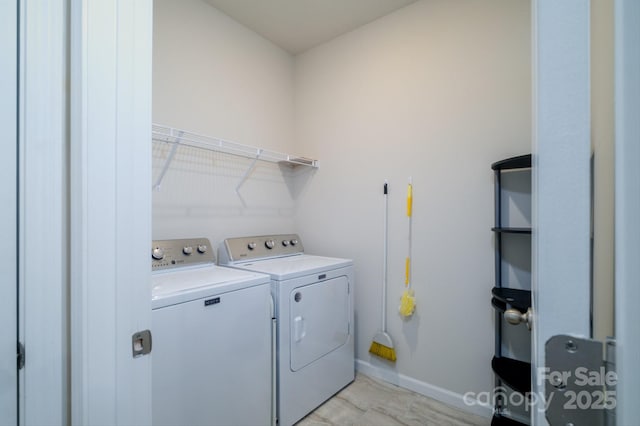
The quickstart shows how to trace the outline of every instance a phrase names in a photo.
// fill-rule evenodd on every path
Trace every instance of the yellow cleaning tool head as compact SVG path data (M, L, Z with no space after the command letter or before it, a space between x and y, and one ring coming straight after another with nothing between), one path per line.
M411 217L412 213L412 185L410 182L408 185L407 204L407 216L410 217Z
M395 350L390 336L384 331L380 331L374 338L370 347L369 352L375 355L393 362L397 359Z
M415 309L415 299L413 289L408 289L403 292L401 299L399 310L400 314L404 317L410 317L414 313Z

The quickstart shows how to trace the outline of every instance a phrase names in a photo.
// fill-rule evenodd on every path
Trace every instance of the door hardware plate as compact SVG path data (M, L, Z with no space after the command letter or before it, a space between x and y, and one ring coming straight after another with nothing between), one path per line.
M137 332L132 335L132 356L135 358L141 356L146 355L150 353L152 348L152 336L150 330L142 330L144 331Z
M588 425L599 426L605 424L605 415L615 409L616 401L615 391L611 389L618 380L615 371L607 371L603 357L603 342L566 335L556 335L547 340L545 347L546 366L543 371L539 371L537 379L540 386L543 382L545 390L546 417L550 425Z

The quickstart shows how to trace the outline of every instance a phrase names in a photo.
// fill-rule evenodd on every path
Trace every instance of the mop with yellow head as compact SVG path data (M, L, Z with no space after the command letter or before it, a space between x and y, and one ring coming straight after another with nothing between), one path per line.
M413 315L416 305L414 292L411 286L411 262L412 240L412 203L413 199L412 180L410 177L409 179L407 194L407 211L409 232L408 241L408 254L405 263L405 289L401 297L399 309L401 316L407 319Z

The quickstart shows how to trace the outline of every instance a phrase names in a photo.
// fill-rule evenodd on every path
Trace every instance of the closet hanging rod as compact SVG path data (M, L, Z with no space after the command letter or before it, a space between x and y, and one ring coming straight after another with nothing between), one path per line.
M198 134L158 124L152 124L152 139L156 141L168 143L176 145L181 145L239 156L256 160L256 156L261 161L287 164L291 166L304 166L318 168L318 161L314 159L293 155L278 152L241 144L222 139Z

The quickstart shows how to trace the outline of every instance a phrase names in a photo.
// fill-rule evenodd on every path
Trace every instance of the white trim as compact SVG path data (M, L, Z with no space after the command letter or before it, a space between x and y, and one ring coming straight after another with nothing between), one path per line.
M70 348L72 360L71 367L71 425L88 425L88 398L85 396L89 378L88 365L86 360L87 346L83 322L88 315L87 297L82 284L87 282L87 240L87 216L84 204L87 196L86 167L86 144L87 134L86 117L87 93L85 89L87 78L87 67L84 62L87 46L84 25L87 8L80 2L71 3L70 14L69 70L71 83L70 90L70 217L70 297L71 301L70 314Z
M468 413L478 415L487 418L491 418L493 409L493 405L488 405L483 402L478 400L474 400L472 405L465 403L465 396L396 372L391 370L374 365L366 361L356 359L356 370L364 374L412 391L441 402L455 408Z
M568 334L589 337L590 297L589 275L590 189L590 2L583 0L534 0L533 5L533 80L534 84L533 131L533 195L532 288L534 319L532 348L533 392L544 396L544 384L538 385L535 368L545 366L545 342L555 334ZM537 398L540 408L532 410L532 425L547 425L541 398Z
M108 424L115 425L151 424L151 356L132 358L131 335L140 330L149 329L151 324L149 248L151 237L151 64L152 0L80 0L71 4L71 34L70 49L72 92L71 97L71 208L71 278L72 424L87 426Z
M16 353L17 329L17 256L16 252L17 240L17 128L17 42L18 38L17 15L17 1L2 1L0 5L0 50L2 57L0 64L0 91L3 95L0 99L0 124L4 134L3 154L0 158L0 168L3 174L3 181L0 187L0 256L4 265L0 270L0 323L2 327L0 334L0 403L0 425L14 425L18 422L17 403L17 384Z
M640 52L638 48L640 39L640 3L636 0L617 0L615 8L615 131L616 136L615 159L615 233L616 319L617 360L616 364L619 380L617 387L618 396L617 417L617 425L637 424L640 413L640 341L637 324L637 306L640 299L640 287L637 280L640 275L640 220L640 167L640 127L637 122L640 115Z
M67 423L68 403L67 311L68 307L67 232L67 164L66 27L67 23L66 2L43 0L20 1L20 56L19 185L19 284L20 315L19 338L25 345L26 361L24 369L20 371L20 424L56 425Z

